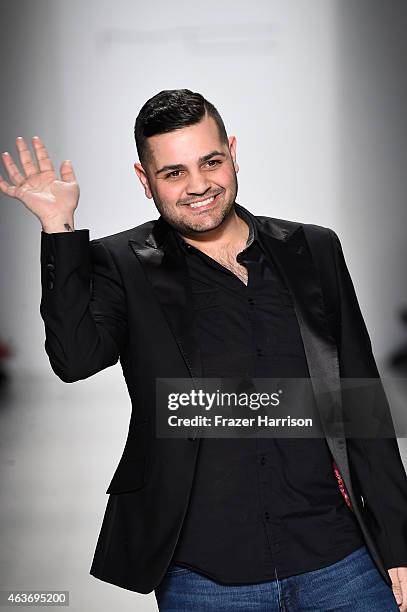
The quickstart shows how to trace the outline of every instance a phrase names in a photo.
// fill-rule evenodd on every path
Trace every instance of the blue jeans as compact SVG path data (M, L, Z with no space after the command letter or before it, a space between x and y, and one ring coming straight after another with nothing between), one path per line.
M160 612L297 612L304 611L315 612L340 611L363 612L400 612L392 591L378 571L366 547L363 546L341 560L324 568L285 578L254 584L233 586L223 585L189 569L173 564L156 590L155 594Z

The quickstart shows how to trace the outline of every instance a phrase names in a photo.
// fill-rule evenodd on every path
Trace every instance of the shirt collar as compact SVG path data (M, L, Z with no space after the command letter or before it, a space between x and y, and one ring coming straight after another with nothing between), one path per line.
M247 224L249 228L249 233L245 249L249 246L256 240L258 240L257 228L250 217L243 208L235 208L236 214L244 220Z

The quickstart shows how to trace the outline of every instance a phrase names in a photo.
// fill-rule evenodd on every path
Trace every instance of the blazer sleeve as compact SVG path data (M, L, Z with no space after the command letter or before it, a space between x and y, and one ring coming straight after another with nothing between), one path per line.
M45 325L45 349L48 355L52 369L64 382L72 382L86 378L117 362L126 342L127 332L126 300L121 278L116 265L108 249L101 240L89 241L89 230L85 229L72 232L50 233L41 232L41 296L40 313Z
M407 478L400 454L396 437L349 438L347 442L352 481L362 493L364 504L363 510L387 569L394 567L407 566ZM339 238L334 231L330 230L334 253L339 292L339 341L338 352L341 378L378 378L379 391L386 398L372 350L371 342L358 302L351 277L348 270ZM388 419L383 415L387 423L392 421L387 399L381 402L382 410L388 410Z

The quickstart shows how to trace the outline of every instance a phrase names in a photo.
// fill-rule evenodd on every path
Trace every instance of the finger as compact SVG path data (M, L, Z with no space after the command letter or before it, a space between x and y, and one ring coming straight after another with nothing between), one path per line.
M16 187L11 185L0 175L0 190L7 195L12 196L10 197L15 197Z
M64 160L61 165L60 168L61 177L63 181L68 182L76 182L76 177L73 169L72 162L69 160Z
M26 176L27 177L31 176L38 173L38 169L36 165L33 160L31 153L23 137L18 137L16 140L16 144L19 154L20 160Z
M402 596L402 603L401 612L406 612L407 610L407 580L404 576L399 578L401 579L399 580L402 593L401 598Z
M12 157L8 152L2 152L2 160L11 181L14 185L19 186L26 180L21 174Z
M43 142L38 136L32 137L32 142L34 150L38 163L39 169L42 171L50 171L54 172L54 168L52 162L50 158L47 150Z
M403 600L402 592L399 583L393 583L392 586L393 593L395 598L398 605L401 605Z

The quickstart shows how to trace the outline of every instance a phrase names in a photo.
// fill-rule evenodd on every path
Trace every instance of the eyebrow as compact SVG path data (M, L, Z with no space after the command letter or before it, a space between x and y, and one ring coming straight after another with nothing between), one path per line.
M226 157L226 154L222 152L215 150L204 156L199 158L198 163L202 163L209 160L211 158L215 156L219 156ZM154 173L157 175L165 171L170 170L178 170L183 169L186 167L182 164L175 164L171 165L166 165L161 168L157 171Z

